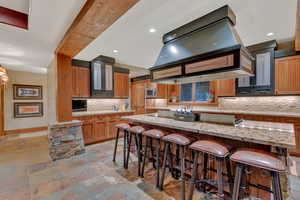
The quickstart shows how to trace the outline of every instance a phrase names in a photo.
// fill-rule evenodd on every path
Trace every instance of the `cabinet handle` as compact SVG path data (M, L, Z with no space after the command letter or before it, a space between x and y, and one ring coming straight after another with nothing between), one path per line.
M266 94L270 91L257 91L258 93L262 94Z

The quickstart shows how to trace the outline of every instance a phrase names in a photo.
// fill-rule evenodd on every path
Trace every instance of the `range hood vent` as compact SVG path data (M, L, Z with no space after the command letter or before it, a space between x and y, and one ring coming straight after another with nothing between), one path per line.
M178 28L164 35L163 40L164 45L156 62L154 67L150 68L152 80L157 82L180 83L187 82L204 81L218 79L235 78L253 75L253 63L254 59L244 46L234 27L236 22L236 18L232 10L226 5L204 16Z

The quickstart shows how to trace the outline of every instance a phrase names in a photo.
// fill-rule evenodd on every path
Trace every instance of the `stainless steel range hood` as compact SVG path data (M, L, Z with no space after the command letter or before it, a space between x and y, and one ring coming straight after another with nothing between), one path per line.
M236 20L234 13L227 5L204 16L178 28L164 35L163 40L164 45L156 62L154 67L150 68L152 81L158 82L179 83L213 80L218 79L234 78L254 75L252 68L254 59L242 43L234 27Z

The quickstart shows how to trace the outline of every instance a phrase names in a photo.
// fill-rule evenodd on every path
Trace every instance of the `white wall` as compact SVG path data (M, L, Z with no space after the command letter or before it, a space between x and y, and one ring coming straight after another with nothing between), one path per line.
M48 90L47 89L48 95L48 120L49 124L52 124L56 122L56 103L57 85L57 61L56 57L55 57L50 64L49 68L48 66L47 74Z
M5 125L4 129L7 130L25 129L28 128L48 126L47 115L48 110L47 107L48 102L47 101L47 74L43 73L33 73L29 72L17 71L8 70L9 81L5 89L5 103L4 108L5 112L4 115L5 121ZM43 86L43 100L13 100L13 84L41 85ZM43 106L44 114L42 117L18 118L14 118L14 102L43 102Z

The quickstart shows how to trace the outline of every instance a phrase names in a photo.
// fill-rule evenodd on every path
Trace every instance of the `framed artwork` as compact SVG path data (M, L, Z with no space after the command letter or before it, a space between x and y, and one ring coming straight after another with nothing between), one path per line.
M42 86L34 85L28 85L14 84L13 87L13 94L14 100L42 100L43 96L42 91Z
M16 102L18 103L14 103L14 117L17 118L35 117L42 117L43 115L43 103L41 102Z

